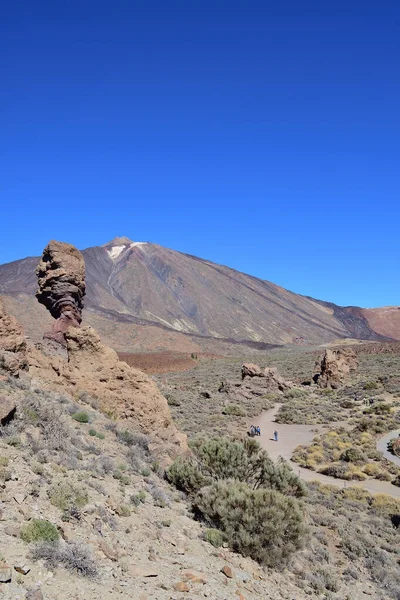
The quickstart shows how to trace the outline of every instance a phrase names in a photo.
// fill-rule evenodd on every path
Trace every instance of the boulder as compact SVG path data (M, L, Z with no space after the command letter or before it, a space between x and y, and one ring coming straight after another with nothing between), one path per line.
M358 366L357 356L351 348L341 348L333 350L327 348L321 361L316 363L316 373L313 377L314 382L323 388L338 388L348 379L351 373L357 370Z
M264 377L265 375L261 368L258 365L250 363L246 363L242 365L242 371L241 369L242 376L242 380L243 380L247 377L251 378L254 377Z

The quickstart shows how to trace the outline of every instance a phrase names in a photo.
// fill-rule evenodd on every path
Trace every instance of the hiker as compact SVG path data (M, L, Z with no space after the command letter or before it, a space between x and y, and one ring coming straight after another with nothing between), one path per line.
M256 431L255 426L253 425L251 425L250 430L250 435L253 436L255 435Z
M256 426L256 435L260 436L261 435L260 426Z
M275 429L274 434L274 439L277 443L278 439L278 433Z

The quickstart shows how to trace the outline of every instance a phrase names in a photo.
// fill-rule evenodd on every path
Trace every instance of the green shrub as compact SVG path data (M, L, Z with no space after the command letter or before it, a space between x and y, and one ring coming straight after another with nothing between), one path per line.
M355 447L346 449L341 455L340 459L346 462L350 462L355 464L359 464L359 465L367 463L367 458L363 452L359 449Z
M89 423L90 419L88 413L84 411L80 411L78 412L77 412L72 415L72 419L80 423Z
M246 412L241 406L233 404L230 404L223 408L222 413L225 415L239 416L240 417L246 416Z
M41 541L52 542L56 542L59 538L59 534L57 529L55 525L46 520L34 519L24 526L21 531L21 539L28 543Z
M204 533L204 537L205 541L206 541L215 547L221 547L226 540L226 538L222 532L217 529L212 528L210 529L206 529Z
M196 450L196 458L178 458L167 471L167 478L180 489L190 494L195 492L205 485L209 485L212 481L226 479L236 479L246 483L253 488L271 488L286 494L299 497L305 495L306 491L305 485L293 472L289 465L282 461L276 464L269 458L267 453L261 449L257 441L253 440L247 440L243 443L230 441L223 438L218 438L203 443Z
M208 483L209 479L202 475L198 465L192 458L186 458L178 457L166 472L167 479L179 489L189 494L195 493L202 487Z
M97 435L97 431L94 429L93 428L89 429L89 432L88 432L90 436L95 437Z
M101 440L104 440L105 439L105 435L103 433L99 432L97 432L96 435L97 438Z
M73 507L82 508L88 501L88 495L86 491L78 488L77 486L65 480L61 480L52 483L48 490L49 499L52 504L64 511Z
M371 381L370 382L366 382L363 387L364 390L374 390L378 388L379 386L377 382Z
M381 403L377 403L363 411L364 414L369 414L386 415L391 413L392 409L390 405L388 404Z
M334 464L334 463L322 468L318 471L318 472L322 474L336 478L345 478L346 472L348 467L347 467L343 464Z
M305 537L304 517L298 501L273 490L260 488L255 490L250 488L247 484L233 480L223 480L201 489L196 496L194 503L195 512L199 515L211 526L219 528L226 536L227 541L232 550L248 556L269 567L275 567L284 564L293 552L301 548Z

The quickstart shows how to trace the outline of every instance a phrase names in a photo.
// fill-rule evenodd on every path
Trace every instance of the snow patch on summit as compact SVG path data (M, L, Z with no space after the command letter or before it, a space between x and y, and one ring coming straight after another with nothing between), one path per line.
M112 249L107 250L108 253L111 259L115 259L122 253L125 248L125 245L120 245L122 246L114 246L110 248Z

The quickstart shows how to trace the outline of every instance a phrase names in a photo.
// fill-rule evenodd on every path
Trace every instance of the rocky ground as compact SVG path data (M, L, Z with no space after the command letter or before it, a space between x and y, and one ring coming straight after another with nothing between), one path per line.
M163 480L161 471L148 451L144 435L131 439L127 433L90 405L77 404L71 397L41 390L28 379L16 380L3 375L0 384L2 397L15 402L17 409L14 417L1 429L0 448L1 465L0 508L0 532L1 544L0 589L2 597L64 600L75 598L114 598L167 599L207 597L215 599L246 598L302 598L307 596L296 587L294 575L266 572L255 562L235 554L224 548L215 548L204 540L204 527L194 520L180 494ZM27 528L39 520L53 524L60 537L55 550L26 539Z

